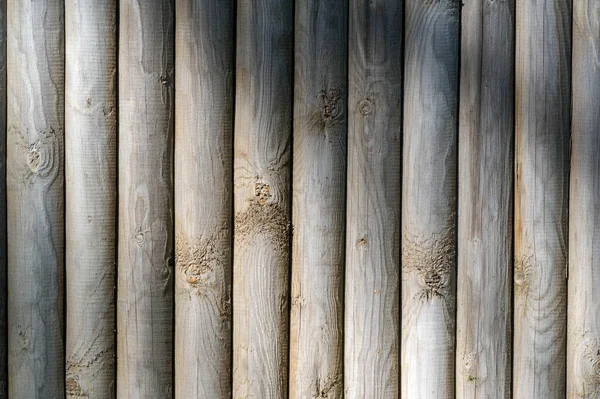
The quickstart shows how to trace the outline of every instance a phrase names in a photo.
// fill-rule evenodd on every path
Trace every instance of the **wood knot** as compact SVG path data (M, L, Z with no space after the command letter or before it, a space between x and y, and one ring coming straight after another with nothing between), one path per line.
M367 116L371 114L373 110L373 104L370 99L366 98L359 102L358 106L358 110L363 116Z

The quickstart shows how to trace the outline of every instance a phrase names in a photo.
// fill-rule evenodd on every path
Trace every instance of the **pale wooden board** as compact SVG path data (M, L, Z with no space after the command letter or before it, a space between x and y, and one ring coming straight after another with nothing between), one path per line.
M6 206L6 101L6 34L7 29L6 6L6 0L0 1L0 399L4 399L8 397L8 361L7 301L8 299L7 295L6 272L7 263Z
M402 211L402 347L401 352L402 398L452 398L454 393L455 337L456 198L457 192L457 131L459 32L459 1L423 2L419 0L407 0L405 59L404 136Z
M563 398L565 394L566 303L567 231L569 175L571 30L571 1L531 0L518 0L516 4L516 110L514 271L513 397L518 398Z
M230 0L181 0L176 3L176 50L175 195L176 252L175 293L175 389L177 398L231 398L231 390L232 213L233 115L234 51L234 2Z
M598 312L600 308L600 276L598 272L600 265L600 248L598 238L600 234L600 25L600 1L575 1L573 12L573 79L571 172L569 226L568 306L567 371L567 399L600 398L600 316Z
M174 262L173 227L173 170L174 86L174 2L170 0L143 2L132 0L121 0L120 5L119 54L119 181L117 344L117 397L122 398L169 398L173 396L173 266Z
M462 8L461 73L460 80L458 236L457 303L456 398L510 398L511 370L513 203L514 87L514 1L468 0Z
M234 163L234 215L233 332L233 398L285 398L288 391L289 312L290 207L291 147L293 84L293 42L294 2L290 0L239 0L237 6L237 34Z
M340 398L343 392L343 342L345 223L347 127L347 86L348 0L307 0L296 2L295 27L295 64L293 176L293 203L292 218L294 229L292 245L292 291L290 341L290 398Z
M400 259L402 88L402 51L403 3L395 0L378 0L370 2L350 0L349 27L349 61L347 215L345 298L344 364L345 398L397 398L399 393Z
M45 1L14 0L7 3L8 30L7 35L8 84L7 105L7 222L8 247L7 251L8 271L9 395L13 398L58 398L64 396L64 322L63 317L64 217L64 1Z

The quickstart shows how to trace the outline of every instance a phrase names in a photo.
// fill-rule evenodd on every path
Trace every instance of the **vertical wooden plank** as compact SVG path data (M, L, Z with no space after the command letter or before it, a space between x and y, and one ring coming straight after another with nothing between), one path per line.
M66 394L68 398L90 397L112 397L115 386L115 346L114 337L115 307L114 298L116 248L117 154L116 108L117 0L67 0L65 6L65 37L66 59L65 88L65 162L66 196L65 218L66 222L66 291L67 303L66 324Z
M600 276L598 272L600 265L600 248L597 243L600 232L600 30L600 2L575 1L573 5L573 78L571 174L569 224L568 324L567 352L567 398L598 398L600 394L600 326L599 303Z
M63 292L64 242L64 1L10 0L7 4L8 35L7 39L8 83L7 126L7 231L8 239L7 258L8 266L9 396L15 398L56 398L64 396Z
M296 4L295 27L294 135L293 156L293 201L292 218L294 229L292 245L292 292L290 342L290 398L323 397L339 398L343 392L343 323L345 208L347 129L347 84L348 0L297 0Z
M514 335L513 394L515 398L561 398L565 397L566 297L567 233L570 107L571 21L571 0L518 0L516 12L516 81L515 226L514 285Z
M397 398L399 390L398 381L400 305L400 234L402 87L402 46L403 2L395 0L378 0L372 1L350 0L349 47L349 91L347 207L346 270L345 299L345 340L344 357L346 398Z
M232 237L233 97L234 61L234 2L230 0L178 0L176 12L176 88L175 199L176 247L175 376L176 398L231 398L231 353Z
M452 398L454 390L455 299L456 236L457 113L458 91L459 24L459 0L437 1L407 0L406 25L403 176L402 209L402 398Z
M143 2L132 0L120 0L119 61L119 200L117 338L117 396L121 398L172 397L173 361L173 307L172 270L174 262L173 237L173 169L174 31L174 2L170 0Z
M457 308L456 397L461 398L510 398L511 370L512 291L513 191L514 91L514 0L502 1L471 0L464 3L462 10L459 142L459 178Z
M290 198L293 59L293 26L294 2L290 0L238 0L234 159L234 254L233 397L286 398L288 391L289 308L288 308L290 217Z
M7 31L6 0L1 0L0 3L0 399L4 399L8 397L8 355L7 290L6 278L7 276L7 239L6 230L7 226L6 221L6 200L7 196L6 187L6 110L7 103L6 98L7 94L6 79L6 35Z

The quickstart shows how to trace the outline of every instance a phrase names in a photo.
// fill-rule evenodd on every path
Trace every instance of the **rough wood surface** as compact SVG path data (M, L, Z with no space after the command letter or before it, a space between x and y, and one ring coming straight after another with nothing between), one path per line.
M510 398L511 368L512 293L513 189L514 95L514 1L469 0L465 2L462 11L459 141L459 166L457 299L456 398Z
M7 260L6 251L7 247L6 222L6 111L6 33L7 29L6 6L6 0L1 0L0 3L0 399L6 399L8 394L8 352L7 309L7 293L6 274Z
M514 313L513 394L515 398L561 398L565 397L566 293L568 192L570 108L571 20L571 0L518 0L516 14L516 103L515 196Z
M175 388L177 398L231 398L231 367L232 223L233 103L234 55L234 2L230 0L182 0L177 2L176 17L176 81L175 206L176 241L175 304Z
M349 93L347 199L347 217L345 295L345 338L344 359L345 398L397 398L399 391L399 373L400 281L400 232L402 97L402 47L403 3L395 0L378 0L370 2L350 0L349 48Z
M237 6L237 50L234 159L234 205L235 215L234 230L233 398L286 398L288 393L289 297L290 198L292 107L294 2L290 0L239 0Z
M405 68L403 180L402 191L402 345L401 352L402 398L452 398L454 393L455 337L456 198L457 184L457 126L459 31L459 14L460 2L456 0L435 1L407 0Z
M174 2L170 0L143 2L135 0L122 0L120 4L119 57L119 201L117 335L117 397L122 398L172 398L173 373L173 298L172 277L174 260L173 239L173 180L174 42Z
M307 0L296 2L295 27L295 88L294 97L293 202L292 219L294 230L292 245L292 290L290 344L290 398L306 398L310 397L339 398L343 392L343 344L345 212L347 117L347 36L348 0Z
M116 22L117 4L116 0L67 0L65 7L65 46L66 52L65 103L66 253L66 291L67 303L66 324L66 397L108 398L114 396L115 382L115 303L114 298L116 247L116 176L117 170L116 89L117 27Z
M568 317L567 360L567 398L571 399L600 397L600 316L598 312L600 308L600 248L598 244L600 233L600 55L600 3L589 1L575 1L573 5L573 86L571 173L569 224Z
M44 1L14 0L7 3L8 35L7 40L8 79L7 110L7 223L8 245L7 253L8 267L9 395L13 398L64 398L64 323L63 316L64 216L64 1Z

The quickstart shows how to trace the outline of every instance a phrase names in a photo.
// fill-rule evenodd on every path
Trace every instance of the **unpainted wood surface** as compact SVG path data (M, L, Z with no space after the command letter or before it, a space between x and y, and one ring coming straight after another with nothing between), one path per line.
M371 2L350 0L349 50L348 149L346 247L344 359L345 398L397 398L399 393L400 263L400 232L402 97L402 47L403 3L395 0L378 0Z
M454 0L430 2L407 0L406 28L404 120L404 142L402 201L402 347L401 352L402 398L452 398L454 390L455 301L456 233L458 67L459 45L459 2Z
M8 391L8 348L7 315L7 292L6 275L7 259L6 252L7 248L6 221L6 93L6 33L7 29L6 6L6 0L0 1L0 399L7 399Z
M171 398L173 394L173 282L172 277L174 260L173 235L173 137L174 117L174 2L170 0L143 2L132 0L122 0L120 4L119 59L119 201L117 333L117 398Z
M292 290L290 342L290 398L340 398L343 392L343 344L345 212L347 122L347 84L348 0L308 0L296 2L295 29L295 90L294 94L293 203L292 219L294 230L292 245Z
M108 398L114 396L115 382L115 302L116 220L117 128L116 89L117 27L116 22L117 4L116 0L67 0L65 10L65 47L66 53L65 102L66 254L66 292L67 302L66 323L66 398Z
M571 0L519 0L516 11L516 101L515 196L514 313L513 396L517 398L563 398L565 394L566 306L566 282L568 225L570 94L571 39Z
M234 62L234 2L230 0L183 0L177 2L176 17L176 78L175 209L176 244L175 297L176 304L175 317L175 388L177 398L231 398L231 365L232 237L233 96Z
M289 309L290 196L293 81L293 44L294 2L290 0L239 0L237 6L237 37L234 160L234 296L233 317L233 398L285 398L288 393Z
M575 1L573 5L573 87L571 173L569 225L568 322L567 355L567 398L571 399L600 397L600 316L598 312L600 308L600 247L597 242L600 235L600 35L600 3L592 1Z
M10 398L64 398L64 339L63 300L64 234L64 1L44 1L14 0L7 3L8 32L7 37L8 82L7 107L7 248L8 276L9 392Z
M461 70L460 84L458 229L456 398L510 398L511 369L512 291L513 190L514 95L514 0L502 1L471 0L465 2L462 11Z

